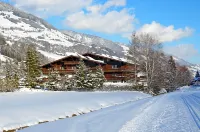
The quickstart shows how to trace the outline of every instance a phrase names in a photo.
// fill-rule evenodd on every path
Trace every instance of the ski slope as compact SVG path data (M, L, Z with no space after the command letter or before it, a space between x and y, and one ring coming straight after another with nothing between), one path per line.
M74 115L78 115L110 106L140 99L149 97L151 96L140 92L55 92L36 90L29 90L22 89L18 91L13 93L0 93L0 132L4 130L10 130L26 126L37 125L39 122L52 121L58 120L59 118L63 118L70 117Z
M107 108L87 114L71 118L56 121L38 125L27 128L20 131L21 132L83 132L200 132L200 91L194 90L180 90L180 91L151 98L148 98L133 102L130 102L123 104Z

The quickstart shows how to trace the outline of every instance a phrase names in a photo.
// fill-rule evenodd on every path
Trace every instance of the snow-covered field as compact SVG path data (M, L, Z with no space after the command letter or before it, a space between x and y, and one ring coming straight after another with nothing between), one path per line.
M70 117L74 114L78 115L110 106L127 102L133 101L144 98L151 97L148 95L143 93L137 92L51 92L46 91L46 92L39 90L32 90L22 89L18 91L13 93L0 93L0 131L5 130L9 130L21 127L34 125L40 122L51 121L59 120L57 119L62 118Z
M105 82L104 85L107 86L116 86L120 87L123 86L132 86L132 83L127 83L115 82L117 83L109 82Z
M155 97L151 98L148 98L133 102L129 102L116 106L114 106L97 111L87 114L78 116L73 118L69 118L48 123L38 125L34 126L21 130L21 132L200 132L200 91L194 89L197 88L188 87L184 87L179 91ZM192 89L191 91L188 89Z

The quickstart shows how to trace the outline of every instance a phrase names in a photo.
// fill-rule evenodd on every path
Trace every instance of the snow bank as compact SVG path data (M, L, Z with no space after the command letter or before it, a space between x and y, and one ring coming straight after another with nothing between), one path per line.
M48 92L46 90L38 89L25 88L21 88L15 91L16 92Z
M184 92L193 91L200 90L200 86L184 86L179 88L176 90Z
M125 83L117 82L115 83L111 82L108 82L104 83L104 86L120 86L118 87L123 86L132 86L132 83Z
M151 98L143 99L138 101L125 103L123 104L107 108L87 114L75 117L42 124L23 129L18 132L200 132L200 123L198 119L200 118L200 106L199 108L200 100L200 91L186 92L178 92L174 92L167 94L158 96Z
M117 104L149 97L151 96L143 93L135 92L49 92L31 92L29 89L28 93L25 89L21 89L21 92L7 93L0 93L0 131L5 130L9 130L25 126L29 126L37 124L40 122L48 121L52 121L56 120L60 118L66 118L66 115L70 117L74 114L78 115L83 113L87 113L92 110L96 110Z

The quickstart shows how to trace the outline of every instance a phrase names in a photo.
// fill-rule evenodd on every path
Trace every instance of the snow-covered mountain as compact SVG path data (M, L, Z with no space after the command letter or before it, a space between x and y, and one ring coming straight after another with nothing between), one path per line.
M180 58L173 56L174 59L176 63L182 66L187 66L190 71L193 75L194 76L195 75L197 70L200 71L200 65L198 64L193 64L186 61Z
M40 52L42 54L50 59L55 59L55 56L60 56L64 56L66 52L76 52L81 53L92 52L96 52L100 54L108 54L113 56L124 57L124 55L127 51L128 47L122 44L114 42L97 37L82 34L78 34L74 35L72 31L68 31L62 32L58 30L46 22L42 19L35 16L22 11L8 4L0 2L0 33L5 40L7 45L9 45L9 48L15 49L15 51L21 54L25 50L21 50L20 47L23 47L29 44L35 45ZM52 56L47 56L49 52ZM13 55L14 57L17 55Z
M177 63L182 66L191 66L194 65L182 59L175 56L173 56L173 58L175 61Z
M200 71L200 65L198 64L193 64L186 61L180 58L173 56L174 59L176 63L180 65L181 66L187 66L190 71L194 77L194 75L195 75L197 70Z
M105 39L102 38L97 36L87 34L79 33L72 31L68 31L66 30L61 32L66 33L64 34L68 35L74 38L80 42L84 43L87 46L91 46L89 47L93 46L103 48L103 47L105 48L112 49L117 56L125 56L123 55L127 54L128 50L129 50L128 46L127 46L124 44L117 42L115 42ZM110 54L110 50L105 50L104 48L104 54ZM97 50L96 52L98 52ZM102 52L101 50L100 52Z
M193 75L194 77L195 75L197 70L200 71L200 65L198 64L193 64L195 65L188 66L188 68L191 72Z

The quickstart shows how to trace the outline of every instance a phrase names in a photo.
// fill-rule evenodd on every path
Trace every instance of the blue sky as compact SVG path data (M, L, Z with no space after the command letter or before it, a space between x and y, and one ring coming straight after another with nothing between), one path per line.
M129 37L132 31L145 32L155 33L160 39L164 46L164 51L184 59L192 63L200 64L200 25L199 27L200 21L199 13L200 11L200 1L198 0L127 0L77 0L75 3L74 0L47 0L43 1L39 0L3 0L23 10L27 11L45 19L50 23L57 28L62 30L66 29L94 35L100 36L107 39L128 44L129 42Z

